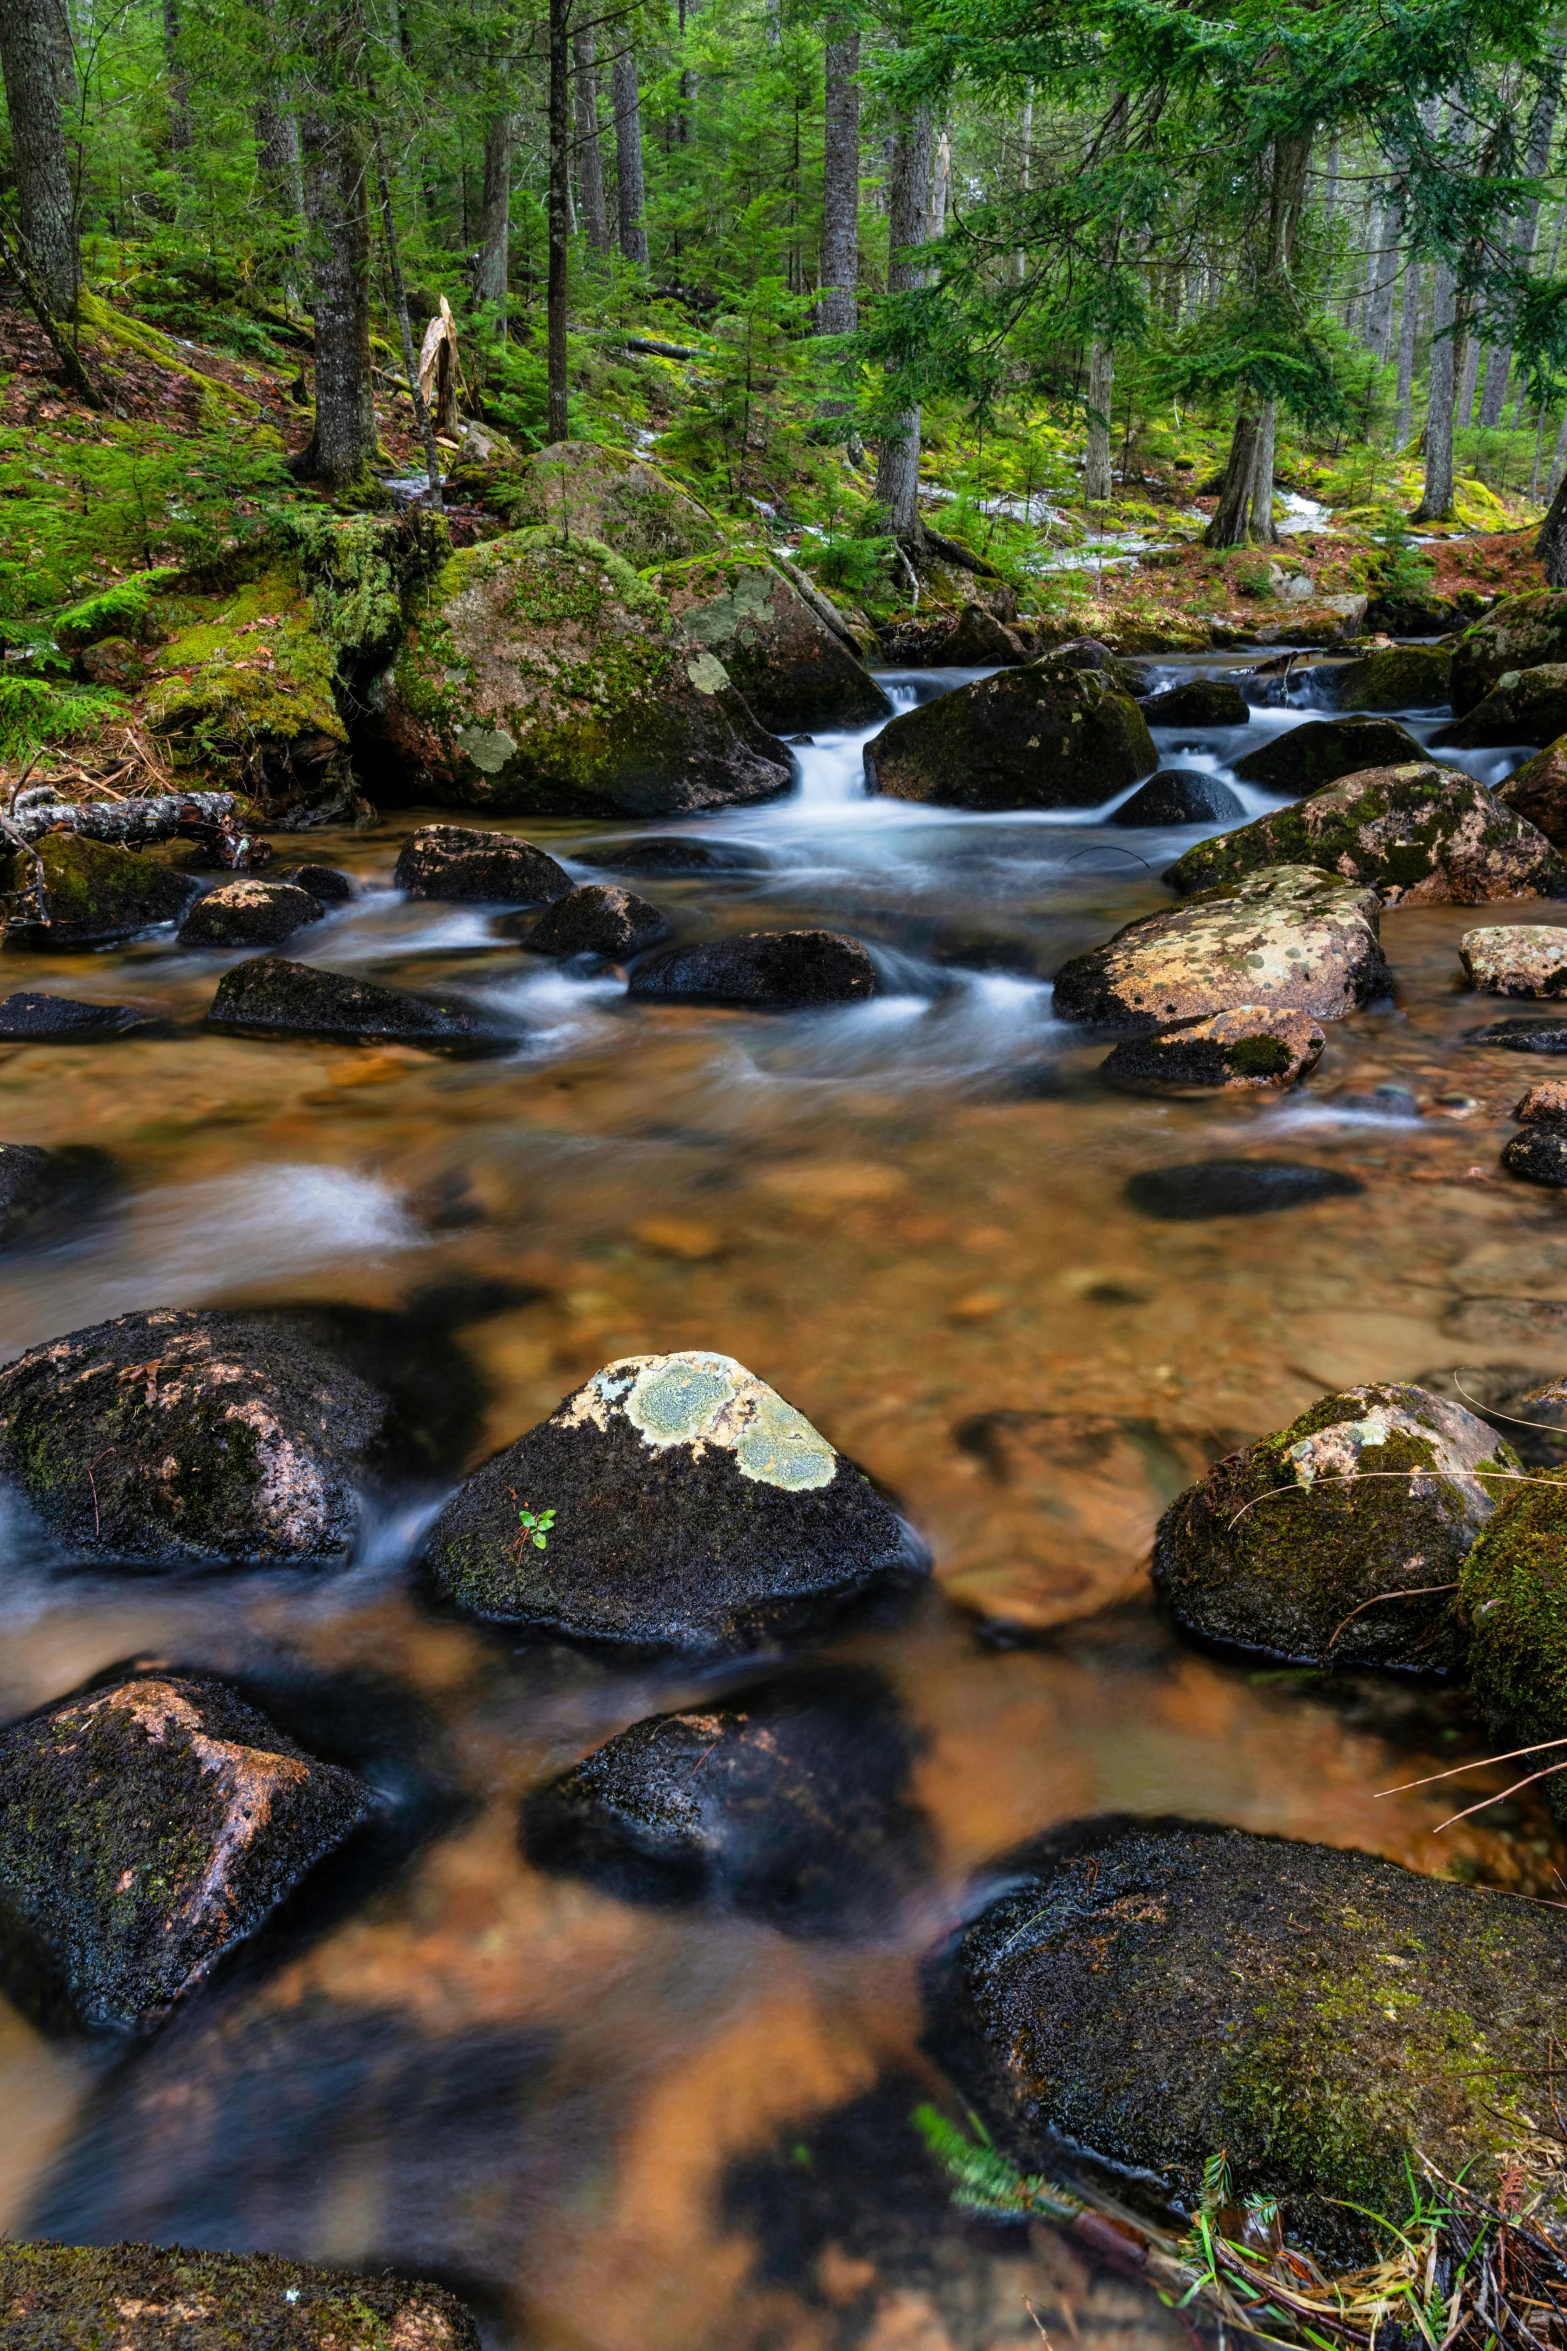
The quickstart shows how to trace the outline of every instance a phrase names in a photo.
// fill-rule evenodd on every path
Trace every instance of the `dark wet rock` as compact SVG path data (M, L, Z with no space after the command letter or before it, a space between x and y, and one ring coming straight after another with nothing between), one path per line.
M781 571L765 560L717 553L705 563L686 564L661 576L681 643L718 661L756 719L775 734L802 726L864 727L890 715L893 706L884 689Z
M1468 1033L1468 1043L1527 1053L1551 1055L1567 1054L1567 1026L1558 1021L1542 1020L1514 1020L1497 1022Z
M1567 1939L1550 1910L1435 1879L1362 1854L1183 1824L1151 1826L1083 1822L964 1929L934 1979L934 2043L1005 2147L1029 2169L1059 2163L1062 2138L1115 2165L1155 2173L1185 2210L1198 2207L1207 2160L1225 2149L1238 2194L1281 2198L1287 2232L1343 2266L1371 2259L1385 2242L1351 2204L1376 2214L1406 2211L1410 2151L1491 2191L1498 2159L1526 2140L1567 1994Z
M113 1161L102 1150L81 1145L52 1148L0 1142L0 1248L39 1235L93 1209L116 1186L117 1176Z
M1288 1427L1226 1457L1166 1510L1155 1541L1152 1577L1182 1627L1211 1639L1297 1662L1435 1669L1459 1663L1462 1646L1451 1607L1451 1586L1519 1460L1488 1424L1462 1406L1412 1386L1382 1384L1321 1398Z
M1313 865L1375 888L1385 904L1476 903L1524 895L1567 895L1567 866L1541 834L1466 773L1422 761L1358 772L1236 830L1196 844L1162 877L1179 893L1203 890L1271 864Z
M524 942L530 951L547 956L564 957L585 953L622 961L666 940L672 926L663 911L649 901L613 885L595 884L573 889L566 897L556 900L529 931Z
M53 1537L76 1552L159 1565L231 1566L251 1561L298 1563L344 1558L360 1523L354 1473L376 1448L388 1413L387 1397L301 1334L266 1318L166 1309L120 1317L41 1344L0 1369L0 1472L20 1486Z
M1567 1736L1567 1468L1538 1471L1503 1498L1485 1532L1470 1553L1461 1573L1459 1604L1469 1631L1469 1670L1474 1690L1498 1737L1506 1734L1510 1745L1559 1741ZM1527 1418L1559 1418L1567 1390L1558 1380L1534 1391L1517 1406ZM1544 1784L1559 1818L1567 1818L1567 1776L1556 1772ZM1562 1748L1518 1762L1518 1777L1558 1762Z
M860 1667L830 1667L782 1675L721 1701L638 1722L530 1797L524 1809L524 1842L535 1864L583 1876L623 1897L668 1902L706 1900L818 1936L845 1936L885 1929L890 1911L917 1886L928 1858L928 1831L907 1790L917 1745L891 1689L879 1674Z
M1567 734L1537 753L1495 789L1497 799L1539 830L1556 848L1567 851Z
M1046 658L1070 670L1095 672L1113 680L1122 691L1133 690L1122 664L1116 654L1103 642L1090 638L1081 637L1068 639L1051 648Z
M632 976L629 993L644 1000L712 1002L782 1010L867 1000L880 990L874 962L862 942L834 931L800 931L733 934L706 943L669 949L643 962Z
M470 902L551 903L573 889L572 878L554 858L521 837L440 823L418 829L401 850L393 877L394 885L414 898Z
M553 1415L475 1473L434 1524L426 1552L435 1580L449 1597L479 1616L549 1628L584 1638L694 1651L725 1651L832 1610L871 1588L908 1583L925 1573L925 1562L898 1518L862 1475L793 1408L729 1357L699 1350L613 1362L565 1400Z
M31 2007L59 2007L88 2027L142 2027L166 2014L299 1883L309 1869L370 1816L369 1793L351 1773L316 1760L220 1683L169 1676L126 1680L63 1703L0 1732L0 1961Z
M1213 728L1246 725L1250 720L1250 708L1240 688L1230 679L1194 678L1141 700L1140 705L1145 719L1151 727Z
M1567 1133L1537 1126L1513 1138L1503 1148L1501 1164L1509 1174L1537 1184L1555 1188L1567 1188Z
M940 664L958 667L987 667L1015 665L1025 658L1017 638L985 607L970 602L964 605L949 633L936 651Z
M1112 826L1157 827L1232 821L1244 817L1244 806L1236 794L1219 779L1202 771L1178 768L1160 771L1143 784L1107 820Z
M101 2344L123 2351L273 2351L345 2351L384 2343L390 2351L479 2351L480 2341L473 2319L456 2298L438 2286L319 2269L268 2254L243 2255L122 2243L106 2247L0 2240L0 2331L11 2351L74 2351Z
M600 849L594 854L583 854L578 862L608 870L650 877L676 877L717 872L749 873L765 869L768 861L765 851L755 847L692 836L649 836Z
M38 916L38 872L31 855L12 853L4 862L3 890L10 894L12 944L78 951L112 944L182 917L200 887L192 878L144 853L59 830L44 835L33 847L42 867L43 921Z
M1239 1007L1232 1010L1124 1040L1106 1059L1099 1074L1108 1082L1125 1090L1165 1093L1287 1089L1314 1068L1325 1046L1325 1033L1309 1014L1291 1010Z
M179 933L180 944L190 947L255 947L279 944L303 927L322 919L322 903L305 889L283 881L245 879L223 885L202 896L187 915Z
M1459 945L1460 960L1473 987L1501 996L1556 998L1567 994L1567 925L1524 924L1485 926L1464 933Z
M1567 593L1548 591L1501 599L1459 641L1452 660L1452 703L1460 718L1473 711L1506 673L1567 662Z
M273 877L277 881L290 883L306 891L324 907L351 902L358 894L353 878L342 870L323 865L307 863L279 869Z
M1293 797L1314 793L1350 774L1426 761L1425 749L1406 729L1385 717L1315 720L1286 730L1233 764L1235 774L1243 781Z
M1550 744L1567 731L1567 661L1504 674L1476 706L1432 737L1433 747L1478 748L1517 744Z
M973 809L1092 807L1158 767L1158 757L1142 713L1103 668L1078 665L1069 646L1016 669L1003 670L897 716L864 750L867 781L870 791L909 800Z
M1347 662L1325 664L1309 673L1315 696L1337 709L1378 713L1447 706L1451 697L1452 653L1438 648L1392 646Z
M1365 1186L1353 1175L1317 1164L1272 1160L1215 1159L1138 1172L1128 1179L1125 1189L1129 1202L1143 1214L1165 1221L1200 1221L1216 1217L1260 1214L1314 1203L1325 1198L1358 1196Z
M277 957L262 957L240 965L223 975L207 1015L207 1026L257 1038L312 1036L347 1042L399 1043L461 1054L483 1054L507 1050L517 1040L491 1025L482 1012L455 996L439 998L365 981Z
M1245 1006L1298 1009L1321 1019L1337 1018L1391 992L1391 979L1378 942L1379 903L1374 892L1311 868L1278 865L1132 922L1101 946L1070 959L1055 976L1053 1004L1059 1017L1138 1031Z
M21 990L0 1000L0 1043L46 1042L80 1044L111 1040L150 1026L156 1016L135 1007L100 1003Z

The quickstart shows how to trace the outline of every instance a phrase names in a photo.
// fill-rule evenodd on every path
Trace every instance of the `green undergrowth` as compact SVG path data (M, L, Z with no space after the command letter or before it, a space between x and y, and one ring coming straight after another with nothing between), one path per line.
M81 685L56 683L39 676L0 676L0 762L26 761L40 751L66 747L87 737L127 710L122 698L110 690Z

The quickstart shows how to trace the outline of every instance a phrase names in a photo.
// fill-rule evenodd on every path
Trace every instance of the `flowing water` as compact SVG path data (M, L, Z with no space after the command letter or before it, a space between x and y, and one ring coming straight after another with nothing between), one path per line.
M938 1584L806 1652L830 1705L843 1662L877 1673L906 1725L917 1863L838 1935L627 1901L529 1865L517 1833L525 1793L639 1716L744 1683L748 1666L621 1665L434 1609L411 1566L441 1482L374 1495L359 1556L340 1573L173 1579L60 1575L18 1512L0 1530L0 1710L15 1715L132 1658L235 1675L309 1745L357 1763L384 1798L380 1840L323 1878L162 2033L132 2046L47 2038L0 2005L0 2229L247 2248L442 2277L472 2297L491 2344L540 2351L974 2351L1037 2340L1030 2303L1059 2343L1176 2340L1161 2306L1051 2236L953 2214L907 2122L938 2080L920 2049L919 1958L1022 1843L1060 1820L1105 1810L1196 1815L1460 1869L1516 1891L1548 1890L1555 1852L1538 1811L1517 1807L1437 1841L1440 1789L1378 1800L1377 1791L1483 1749L1461 1696L1436 1686L1265 1669L1176 1639L1132 1566L1149 1514L1219 1450L1283 1422L1323 1389L1371 1377L1558 1371L1567 1312L1567 1230L1557 1198L1508 1181L1496 1165L1509 1105L1543 1065L1467 1042L1488 1009L1463 993L1455 946L1474 909L1392 911L1382 924L1397 1000L1335 1026L1317 1076L1292 1098L1152 1101L1101 1086L1102 1041L1054 1021L1048 976L1064 957L1168 899L1156 876L1193 837L1107 826L1110 812L973 818L864 796L859 735L802 746L793 796L682 828L739 854L729 870L633 885L667 905L682 934L827 923L872 944L885 991L869 1005L786 1017L629 1004L621 975L541 966L484 910L402 902L389 885L398 845L423 812L307 848L355 872L362 894L308 935L308 959L409 984L459 983L516 1028L516 1051L492 1062L215 1037L197 1025L228 956L178 952L165 937L92 958L11 957L10 983L148 1004L170 1029L109 1046L0 1052L0 1136L107 1148L127 1189L69 1240L0 1257L3 1352L117 1312L168 1304L328 1301L386 1314L389 1338L422 1352L467 1459L514 1439L603 1361L633 1351L716 1346L767 1378L889 1489L935 1547ZM1362 1193L1266 1216L1151 1223L1124 1196L1133 1172L1211 1156L1290 1157L1354 1172ZM1245 731L1161 734L1163 759L1214 770L1309 711L1260 707ZM525 829L590 879L637 827L539 822ZM892 675L902 706L969 673ZM1523 755L1485 752L1463 762L1494 783Z

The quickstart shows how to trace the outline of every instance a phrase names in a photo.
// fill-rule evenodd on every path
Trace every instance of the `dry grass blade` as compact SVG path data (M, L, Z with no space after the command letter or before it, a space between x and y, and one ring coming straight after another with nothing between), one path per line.
M1310 1481L1278 1486L1252 1498L1229 1521L1225 1532L1232 1532L1244 1517L1264 1502L1289 1497L1311 1498L1333 1488L1389 1480L1405 1482L1428 1480L1434 1483L1458 1483L1466 1479L1503 1478L1513 1485L1543 1485L1559 1495L1564 1490L1560 1478L1538 1476L1503 1468L1495 1470L1424 1467L1407 1470L1352 1471L1316 1477Z

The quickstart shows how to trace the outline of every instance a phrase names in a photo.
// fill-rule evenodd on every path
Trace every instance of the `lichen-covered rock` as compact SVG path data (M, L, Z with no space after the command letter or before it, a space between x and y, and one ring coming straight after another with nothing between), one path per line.
M1163 874L1166 882L1180 894L1203 890L1272 864L1313 865L1374 888L1385 904L1481 903L1503 897L1567 895L1567 866L1536 829L1460 770L1424 762L1359 772L1228 833L1198 843Z
M311 1757L229 1689L212 1681L162 1677L128 1680L54 1707L0 1732L0 1964L35 2005L59 2004L88 2027L135 2027L163 2016L286 1896L313 1865L370 1816L369 1794L349 1772Z
M570 875L552 856L521 837L460 826L439 824L420 827L402 847L394 872L393 885L415 898L462 902L501 902L525 905L549 904L570 892L574 886Z
M454 2296L438 2286L328 2271L267 2254L244 2255L134 2244L81 2247L34 2241L0 2240L0 2331L11 2351L83 2351L101 2345L117 2351L481 2351L475 2321Z
M1554 1127L1532 1127L1507 1142L1501 1155L1501 1165L1510 1175L1552 1188L1567 1188L1567 1134Z
M1054 978L1054 1010L1063 1018L1141 1031L1244 1006L1297 1009L1321 1019L1339 1018L1391 992L1391 979L1378 941L1379 902L1374 892L1311 868L1284 865L1270 868L1132 922L1102 946L1069 959Z
M715 654L685 643L665 596L596 538L564 540L553 526L520 531L453 554L418 602L393 666L368 690L364 740L374 787L384 794L506 812L656 815L766 800L787 789L793 776L786 750L758 722Z
M1085 1823L1039 1865L1009 1870L1007 1890L962 1932L935 1977L935 2045L1006 2147L1030 2169L1049 2166L1060 2134L1110 2163L1155 2173L1186 2211L1200 2204L1205 2164L1223 2149L1238 2194L1279 2197L1286 2231L1343 2267L1376 2257L1385 2245L1363 2214L1407 2211L1409 2162L1419 2156L1488 2192L1504 2159L1534 2135L1539 2083L1567 2011L1567 1940L1551 1910L1424 1876L1366 1855L1217 1829Z
M1217 778L1202 771L1179 768L1159 771L1131 795L1107 820L1111 825L1131 827L1161 827L1232 821L1244 817L1244 806L1236 794Z
M1465 715L1439 730L1432 738L1433 747L1477 748L1517 744L1550 744L1567 731L1567 661L1504 673L1486 696Z
M150 1026L156 1016L140 1008L50 995L34 991L18 991L0 1000L0 1042L82 1044L110 1041Z
M799 1412L727 1355L691 1350L612 1362L564 1401L552 1416L477 1471L436 1521L426 1549L431 1572L446 1595L480 1616L555 1629L578 1637L692 1651L732 1650L838 1607L869 1589L913 1581L926 1564L902 1523L869 1483Z
M1424 748L1407 730L1388 718L1352 718L1312 721L1286 730L1233 764L1239 779L1293 797L1314 793L1348 775L1424 761Z
M892 705L885 691L779 570L763 560L717 556L660 576L684 645L717 659L762 726L778 734L800 727L861 727L891 715Z
M1449 1591L1465 1559L1519 1464L1489 1426L1460 1406L1414 1386L1372 1385L1322 1398L1283 1430L1224 1458L1165 1512L1156 1537L1152 1575L1181 1625L1208 1638L1299 1662L1338 1662L1426 1668L1452 1665L1459 1654Z
M92 1208L115 1184L115 1168L107 1154L91 1146L71 1145L54 1148L0 1142L0 1247L7 1247Z
M971 602L965 603L952 627L935 649L933 659L941 666L968 667L1012 666L1026 658L1016 637L984 606Z
M1469 1634L1468 1669L1472 1685L1497 1734L1516 1746L1567 1739L1567 1469L1532 1471L1529 1482L1504 1495L1490 1523L1469 1554L1461 1573L1459 1603ZM1525 1418L1558 1418L1567 1394L1567 1383L1556 1381L1517 1401L1514 1409ZM1567 1818L1567 1776L1557 1773L1544 1783L1558 1817ZM1567 1749L1560 1747L1517 1763L1518 1777L1557 1763Z
M1543 1081L1530 1086L1515 1106L1513 1116L1522 1125L1567 1126L1567 1081Z
M38 918L38 871L32 856L13 851L5 860L3 889L9 896L11 942L32 948L87 950L122 941L164 924L181 920L200 884L147 854L61 830L44 834L34 847L42 868L43 918Z
M1496 788L1495 798L1538 829L1556 848L1567 851L1567 734L1532 757Z
M1327 664L1310 672L1314 694L1335 708L1379 713L1447 706L1451 697L1452 655L1445 649L1394 645L1350 661Z
M1567 926L1536 924L1486 926L1464 933L1459 946L1460 959L1473 986L1488 993L1517 997L1552 998L1567 996Z
M235 966L221 979L206 1017L208 1027L254 1038L319 1037L343 1042L399 1043L461 1055L479 1055L507 1051L518 1039L490 1023L481 1011L454 995L437 997L366 981L270 955Z
M1453 652L1451 694L1454 710L1462 717L1475 708L1505 673L1567 661L1567 593L1548 591L1501 599L1460 640Z
M671 927L668 917L653 903L614 885L598 884L577 888L555 901L528 932L524 943L531 952L563 958L583 953L619 960L644 952L668 937Z
M928 1857L928 1832L907 1791L917 1744L889 1685L873 1670L839 1666L781 1674L724 1701L637 1722L529 1798L524 1808L524 1840L530 1859L544 1867L583 1876L623 1897L657 1901L701 1900L763 1917L794 1931L837 1937L885 1927L888 1911L918 1884Z
M632 976L629 993L644 1000L710 1002L774 1010L788 1010L867 1000L880 990L875 965L863 943L846 935L828 931L732 934L713 941L665 950L643 962Z
M1176 1023L1154 1033L1126 1039L1114 1048L1101 1067L1101 1075L1110 1083L1127 1090L1163 1093L1287 1089L1314 1068L1325 1046L1325 1034L1314 1018L1302 1011L1256 1006L1243 1006L1208 1017Z
M0 1370L0 1474L19 1485L57 1541L75 1553L167 1565L230 1566L252 1561L304 1563L345 1557L361 1515L354 1477L381 1439L389 1408L387 1398L311 1341L279 1321L165 1308L120 1317L36 1346Z
M636 572L709 554L723 546L723 532L715 519L696 498L645 457L587 441L563 441L544 446L518 473L505 475L491 489L491 501L514 527L551 527L566 532L571 540L600 541Z
M217 887L199 899L187 915L179 933L179 944L190 947L255 947L279 944L303 927L323 919L322 903L305 889L282 881L243 879Z
M1158 767L1158 757L1141 710L1102 668L1077 666L1068 647L1015 669L1004 670L899 715L864 749L868 790L908 800L973 809L1092 807Z
M1250 707L1240 689L1231 679L1193 678L1139 701L1145 719L1151 727L1213 728L1244 725L1250 723Z

